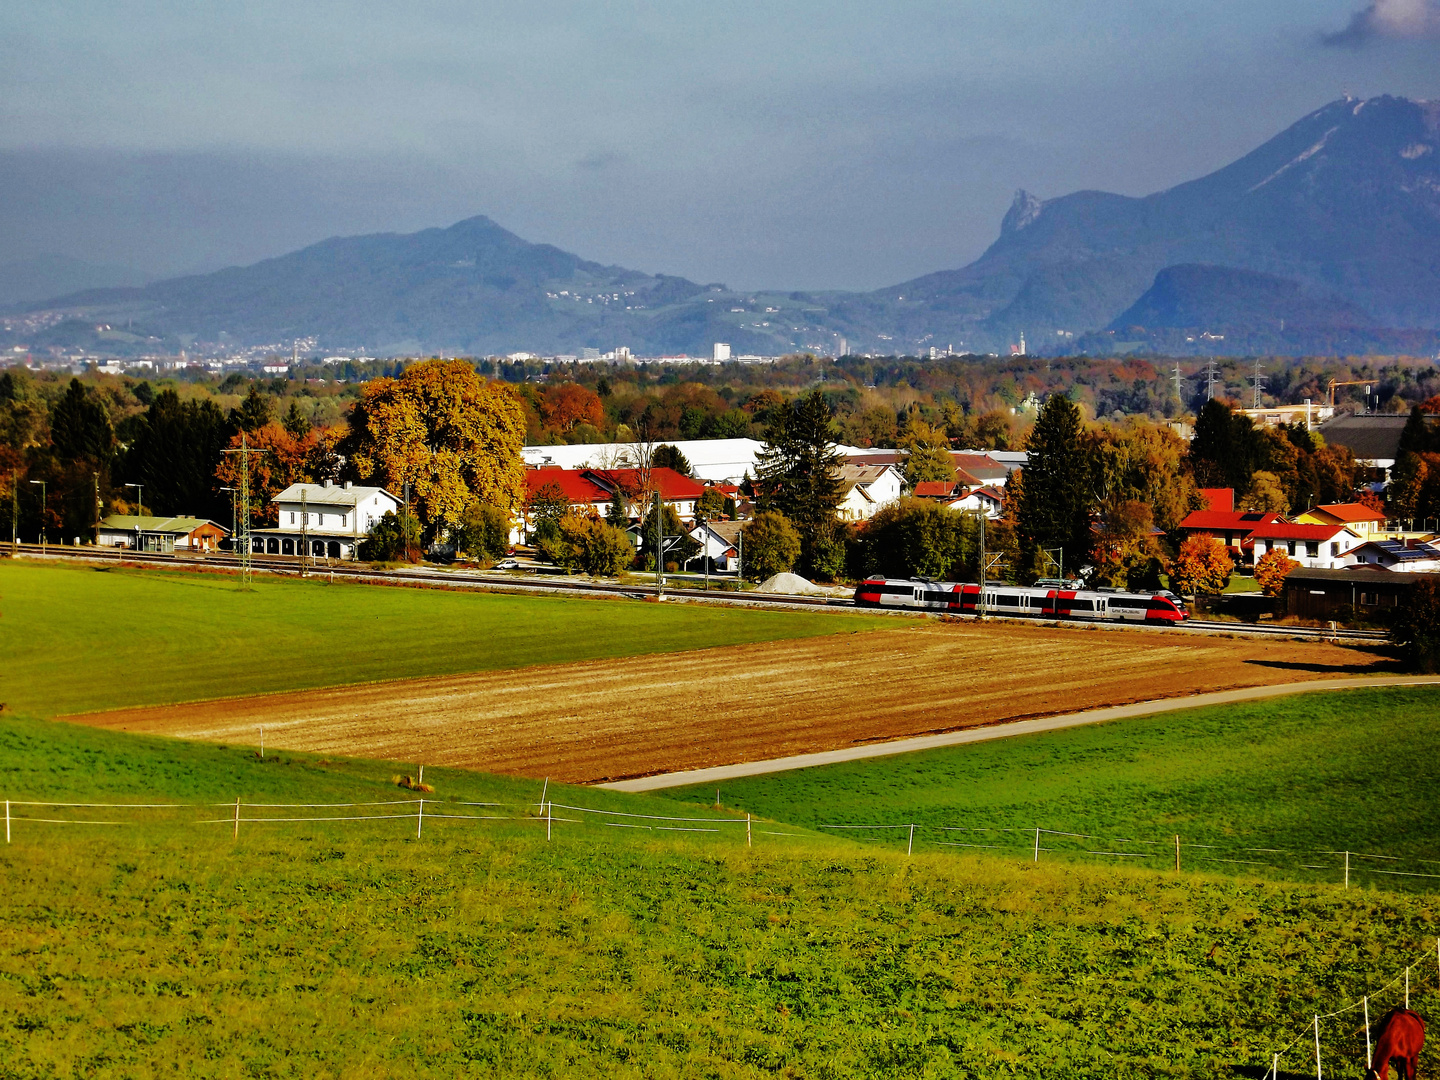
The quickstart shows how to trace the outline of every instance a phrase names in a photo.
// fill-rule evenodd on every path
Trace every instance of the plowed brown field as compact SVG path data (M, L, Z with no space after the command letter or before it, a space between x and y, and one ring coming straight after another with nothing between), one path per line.
M1382 671L1382 660L1372 652L1314 642L1270 641L1118 630L1091 631L1021 626L928 623L902 629L605 661L592 661L83 715L69 719L101 727L221 742L255 743L262 724L267 747L472 768L575 782L601 781L833 749L864 743L1193 693Z

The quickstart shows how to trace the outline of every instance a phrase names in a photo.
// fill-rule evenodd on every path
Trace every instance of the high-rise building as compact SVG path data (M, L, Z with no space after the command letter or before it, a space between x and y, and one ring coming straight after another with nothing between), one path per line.
M731 344L715 342L712 347L712 361L718 363L730 360L731 356Z

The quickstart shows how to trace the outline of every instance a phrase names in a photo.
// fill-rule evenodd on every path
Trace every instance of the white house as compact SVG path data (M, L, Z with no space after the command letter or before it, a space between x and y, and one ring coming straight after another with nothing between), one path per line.
M989 519L994 520L1002 516L1004 504L1004 496L1003 489L990 486L983 486L972 490L963 496L949 500L944 504L951 509L981 512Z
M740 533L744 523L736 521L705 522L690 531L689 536L699 544L701 549L695 558L707 555L711 558L716 569L723 572L731 572L738 569Z
M297 555L308 551L313 558L355 559L357 545L387 512L400 513L403 501L382 488L357 486L349 482L337 486L327 481L322 484L297 482L276 495L272 501L278 509L278 523L276 527L252 529L252 551L257 554Z
M1254 560L1258 562L1268 552L1279 550L1308 569L1342 569L1345 565L1344 555L1363 542L1362 537L1345 526L1276 522L1257 525L1251 533Z
M844 464L839 467L839 477L842 487L842 499L837 512L841 519L853 521L869 520L881 508L900 499L904 484L903 475L892 465L868 465Z
M1440 547L1424 541L1407 543L1400 540L1383 539L1366 542L1350 550L1345 557L1346 567L1363 565L1401 572L1440 572Z

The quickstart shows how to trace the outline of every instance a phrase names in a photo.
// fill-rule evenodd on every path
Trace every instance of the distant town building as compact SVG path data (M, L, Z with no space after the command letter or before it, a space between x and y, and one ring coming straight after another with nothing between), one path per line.
M730 360L731 356L731 346L727 343L717 343L712 344L712 361L716 363L724 362Z

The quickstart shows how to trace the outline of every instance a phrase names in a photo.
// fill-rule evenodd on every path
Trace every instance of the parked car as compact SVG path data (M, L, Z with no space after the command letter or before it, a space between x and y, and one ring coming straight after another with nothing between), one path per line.
M498 562L494 568L500 570L511 570L520 568L520 563L514 558L507 558Z

